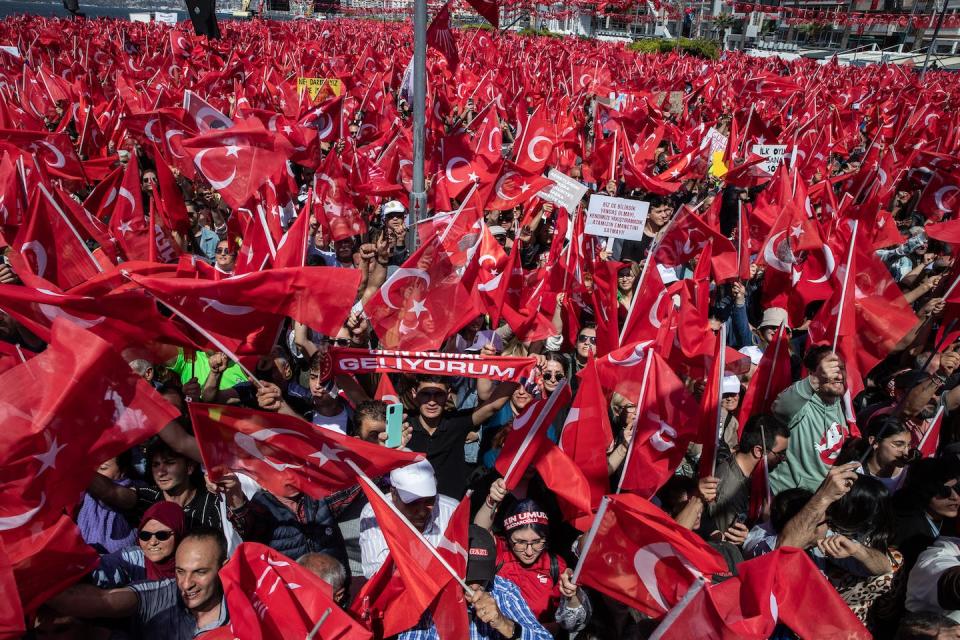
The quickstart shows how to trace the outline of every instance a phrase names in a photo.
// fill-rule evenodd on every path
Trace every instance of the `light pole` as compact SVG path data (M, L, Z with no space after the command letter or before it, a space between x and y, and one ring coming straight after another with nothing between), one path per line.
M409 196L408 234L406 240L406 247L411 252L416 248L417 238L416 223L426 217L425 169L424 163L425 153L425 115L426 81L425 60L426 56L427 0L414 0L414 44L413 67L413 172L412 189Z

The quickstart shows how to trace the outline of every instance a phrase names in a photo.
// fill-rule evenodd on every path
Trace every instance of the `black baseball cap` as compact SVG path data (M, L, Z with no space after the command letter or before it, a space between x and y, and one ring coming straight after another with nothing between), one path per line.
M497 572L497 548L492 534L486 529L477 525L471 525L469 529L469 546L465 580L468 583L480 583L486 585L492 582Z

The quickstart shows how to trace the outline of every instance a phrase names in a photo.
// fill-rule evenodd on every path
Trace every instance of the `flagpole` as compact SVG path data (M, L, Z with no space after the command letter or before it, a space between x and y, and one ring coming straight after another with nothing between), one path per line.
M609 496L604 496L602 499L589 530L584 538L582 547L579 552L578 560L570 580L575 584L577 584L584 562L591 547L610 500Z
M549 415L554 405L562 393L564 387L569 383L565 379L556 388L548 398L542 410L538 414L537 418L526 434L517 452L514 456L503 478L506 485L508 486L519 459L539 432L543 426L543 420L545 416ZM532 404L527 406L532 408Z
M853 255L854 255L856 238L859 221L854 219L853 223L851 239L842 289L840 303L838 310L836 327L832 345L832 351L836 352L842 320L845 300L849 281Z
M424 164L425 154L425 123L426 79L425 63L426 55L427 0L414 0L414 45L413 68L413 162L412 190L409 195L410 211L408 215L408 230L405 247L411 252L417 247L418 237L413 223L426 216L425 168Z
M320 628L327 619L332 612L332 608L327 608L324 612L313 628L306 637L306 640L314 640L318 633Z
M422 532L415 528L410 522L397 508L393 503L362 470L356 463L348 458L342 459L358 476L359 480L378 495L388 507L418 539L440 563L445 570L451 575L466 592L468 596L472 596L473 591L439 553L434 545L427 541Z
M917 451L922 451L923 448L938 422L942 416L944 409L944 405L942 404L938 407L937 411L929 423L930 427L923 436L917 447Z
M725 359L726 353L726 323L720 325L718 339L719 343L718 348L719 374L717 377L717 407L715 419L715 427L714 444L712 452L711 469L711 477L716 476L716 466L718 445L722 438L722 398L723 378L726 367ZM704 393L713 392L709 389L706 389Z
M632 431L630 440L624 461L622 466L623 468L616 492L616 494L621 493L624 480L627 475L636 437L636 427L645 397L649 374L653 358L653 348L648 348L645 354L646 361L643 375L641 383L641 388L634 415L632 422Z
M634 290L623 326L620 332L619 341L619 345L622 346L625 332L629 326L635 309L635 304L639 293L645 284L645 279L649 265L652 260L652 252L648 252L648 254L641 272L638 283Z
M698 576L694 582L678 603L668 611L665 617L650 636L648 640L658 640L666 634L673 623L683 612L705 585L705 581L702 576Z

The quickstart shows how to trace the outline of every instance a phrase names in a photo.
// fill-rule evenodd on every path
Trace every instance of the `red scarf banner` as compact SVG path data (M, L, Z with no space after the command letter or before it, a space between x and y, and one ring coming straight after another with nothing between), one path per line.
M519 381L528 375L531 368L536 365L536 359L531 357L487 356L476 354L359 349L332 347L330 351L334 373L354 375L373 373L411 373L493 379L504 381Z

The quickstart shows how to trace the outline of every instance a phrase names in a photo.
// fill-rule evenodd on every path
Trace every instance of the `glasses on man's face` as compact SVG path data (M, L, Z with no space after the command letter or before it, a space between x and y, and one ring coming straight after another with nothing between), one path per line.
M214 252L218 255L231 255L234 253L228 248L217 248Z
M579 343L596 344L596 336L579 335L577 339Z
M138 538L145 543L155 536L159 542L163 542L169 539L173 536L173 531L162 530L160 531L139 531Z
M785 450L783 451L768 451L768 454L772 455L776 460L780 462L784 462L787 458L787 454Z
M323 344L333 345L340 347L345 347L350 346L351 342L349 338L325 338L320 341L322 345Z
M545 381L552 381L556 380L558 382L565 379L565 375L562 373L543 372L542 376Z
M936 496L941 499L946 499L950 497L951 493L956 495L960 498L960 485L956 484L954 485L943 485L938 488Z
M511 547L515 552L523 552L529 548L535 551L541 551L545 548L546 541L544 538L540 538L532 541L512 540L510 541Z

